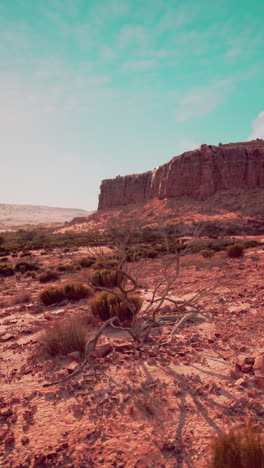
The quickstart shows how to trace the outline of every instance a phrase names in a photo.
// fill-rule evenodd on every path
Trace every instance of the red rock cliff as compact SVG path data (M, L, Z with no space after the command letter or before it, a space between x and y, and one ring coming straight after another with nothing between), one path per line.
M119 176L114 179L103 180L101 185L98 210L148 201L156 197L160 199L184 197L184 196L199 200L205 200L218 191L222 190L237 189L264 188L264 140L255 140L250 142L240 143L232 143L224 145L214 146L203 145L197 150L186 152L179 156L174 157L169 163L163 165L152 171L136 175Z

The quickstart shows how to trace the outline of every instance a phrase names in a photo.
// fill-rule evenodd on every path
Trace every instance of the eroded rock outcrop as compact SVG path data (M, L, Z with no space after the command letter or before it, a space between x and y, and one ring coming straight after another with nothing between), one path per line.
M161 166L154 170L142 174L122 176L102 181L99 199L99 210L125 205L141 203L156 198L161 199L187 197L198 200L205 200L220 190L264 188L264 140L255 140L250 142L240 143L232 143L224 145L214 146L203 145L198 149L184 153L175 157L168 163Z

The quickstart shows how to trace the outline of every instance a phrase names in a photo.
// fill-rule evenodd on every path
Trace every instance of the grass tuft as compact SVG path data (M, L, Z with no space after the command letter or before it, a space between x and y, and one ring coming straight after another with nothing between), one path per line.
M60 354L66 355L71 352L76 351L83 353L85 348L86 342L86 332L84 327L80 321L75 318L67 321L59 322L55 324L48 327L44 332L40 339L40 342L46 352L52 356Z

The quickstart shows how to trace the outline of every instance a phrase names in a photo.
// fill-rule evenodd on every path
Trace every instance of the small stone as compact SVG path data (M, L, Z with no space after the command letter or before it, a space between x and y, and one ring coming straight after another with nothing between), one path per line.
M263 377L259 377L255 376L254 381L255 385L259 388L264 389L264 375Z
M79 351L74 351L70 353L67 356L69 360L69 362L75 361L76 363L80 363L81 361L81 355Z
M113 351L113 346L111 344L107 343L107 344L99 346L96 348L95 353L97 357L101 358L106 356Z
M230 372L230 374L229 374L232 379L237 380L240 378L241 378L241 372L237 371L233 369L231 369Z
M3 334L0 338L0 342L6 342L11 340L15 338L15 335L6 333L7 334Z
M245 345L242 345L239 349L240 352L245 352L247 348L246 347Z
M25 436L23 438L22 436L21 442L23 445L27 445L29 442L29 438Z
M241 387L246 387L248 386L248 382L243 378L238 378L240 379L236 380L235 385Z
M263 376L264 378L264 353L263 355L257 356L254 363L254 372L256 376Z
M248 364L244 364L246 365L242 365L241 370L243 373L249 373L251 372L253 368L252 365Z
M5 440L5 445L9 445L14 444L15 440L14 434L13 433L9 435Z
M43 318L49 321L54 320L54 316L48 313L45 313L43 317L45 317Z
M244 360L244 364L249 364L253 366L255 361L255 358L253 357L246 357Z
M74 361L70 362L67 366L67 370L69 374L71 374L76 370L79 368L79 364Z
M12 415L12 410L9 408L2 408L0 411L0 417L3 421L4 420L8 418Z
M5 424L1 426L0 431L0 441L3 441L7 436L8 432L8 428L7 424Z

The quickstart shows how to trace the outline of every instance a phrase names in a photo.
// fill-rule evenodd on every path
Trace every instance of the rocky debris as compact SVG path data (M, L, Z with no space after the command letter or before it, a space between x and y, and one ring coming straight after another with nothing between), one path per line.
M95 353L97 357L102 358L106 356L112 352L113 350L113 346L109 343L102 345L96 347Z
M81 355L79 351L74 351L72 352L67 355L69 362L72 362L73 361L77 363L81 363L82 359L81 360Z
M155 198L162 199L182 197L190 197L197 200L205 200L217 192L230 189L254 189L258 187L264 188L264 141L253 141L245 143L238 143L234 146L223 145L219 146L203 145L198 149L184 153L174 158L168 163L148 172L141 174L124 176L102 181L100 190L98 210L116 207L121 205L138 204Z
M264 389L264 353L256 357L254 364L254 372L255 376L254 379L255 385L259 388Z
M15 335L7 333L3 334L0 337L0 342L5 342L15 339Z
M79 368L79 364L75 361L70 362L67 366L67 370L69 374L71 374L76 370Z

